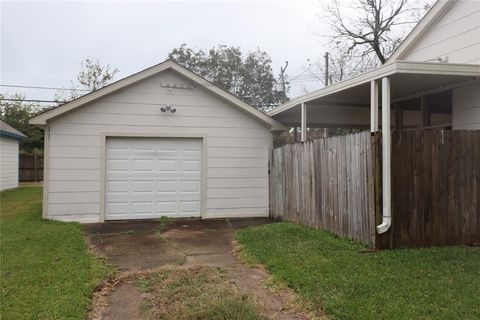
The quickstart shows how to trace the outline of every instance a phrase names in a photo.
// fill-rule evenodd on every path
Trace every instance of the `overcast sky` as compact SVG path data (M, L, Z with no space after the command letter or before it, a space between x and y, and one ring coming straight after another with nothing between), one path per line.
M287 72L292 77L304 71L308 64L307 59L320 60L325 50L322 44L325 40L314 34L323 30L317 16L320 9L318 0L286 1L201 1L101 2L97 1L71 2L37 2L1 1L1 84L58 87L70 87L70 81L74 79L80 69L80 62L88 57L98 59L119 69L118 79L165 60L171 49L185 43L194 48L208 48L220 44L240 46L243 52L259 48L268 52L272 58L275 76L279 73L280 66L289 61ZM16 89L1 87L4 93L23 92L31 99L51 99L56 91L50 90ZM292 84L290 96L301 95L304 87L310 90L322 87L321 81L311 81Z

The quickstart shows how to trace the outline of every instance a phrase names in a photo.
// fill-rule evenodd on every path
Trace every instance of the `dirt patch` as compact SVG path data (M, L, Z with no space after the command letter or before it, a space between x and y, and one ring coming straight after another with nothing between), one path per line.
M103 314L103 319L107 320L126 319L142 319L142 314L143 298L138 289L131 283L125 283L118 287L108 296L106 300L107 306Z
M139 279L136 285L145 292L146 305L145 314L145 319L180 319L185 320L196 319L253 319L266 319L258 313L259 308L252 296L242 294L236 291L229 280L229 276L224 269L202 266L197 266L189 268L168 268Z
M88 241L95 251L102 255L120 270L117 279L105 284L95 296L93 309L90 319L137 319L138 317L176 319L212 319L212 310L220 314L234 310L236 314L245 312L245 317L233 317L238 319L308 319L307 315L292 307L291 296L285 291L273 292L267 285L269 275L265 270L245 266L233 253L233 231L237 228L268 223L268 219L208 220L191 219L170 221L107 223L87 226Z

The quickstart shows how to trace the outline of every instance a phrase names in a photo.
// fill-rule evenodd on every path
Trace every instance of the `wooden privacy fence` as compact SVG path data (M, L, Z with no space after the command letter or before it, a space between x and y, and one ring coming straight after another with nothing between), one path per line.
M43 155L19 155L19 181L23 182L34 181L43 181L43 170L44 162Z
M432 130L434 131L394 132L392 136L392 192L393 220L391 233L389 237L391 242L390 247L410 247L475 243L480 243L480 131L452 131Z
M273 217L331 231L333 233L365 243L373 247L375 243L375 194L373 144L374 139L369 132L358 133L315 140L302 143L290 144L274 149L273 154L271 172L271 213Z
M480 131L460 131L430 130L426 131L392 132L392 226L386 234L378 235L374 227L381 222L381 134L371 136L368 132L347 135L282 146L273 151L271 174L271 213L273 217L331 231L335 234L353 239L377 248L417 247L480 243Z

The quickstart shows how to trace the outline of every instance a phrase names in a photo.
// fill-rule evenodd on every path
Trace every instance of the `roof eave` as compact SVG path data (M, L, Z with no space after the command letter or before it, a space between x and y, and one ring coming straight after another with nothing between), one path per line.
M25 140L27 137L24 135L19 135L14 133L1 130L0 131L0 136L3 137L9 138L17 140Z
M205 79L199 76L187 69L170 60L168 60L159 64L139 72L79 98L35 117L29 120L29 123L33 125L45 126L48 121L61 115L69 112L79 107L97 100L127 87L157 74L168 69L174 70L184 76L201 86L211 93L233 104L256 119L265 127L272 131L281 131L286 130L286 127L262 112L249 105L233 95L213 85Z
M304 103L335 93L378 79L398 73L427 74L450 75L480 77L480 65L468 64L455 64L424 62L396 61L391 63L384 65L379 68L350 79L335 84L310 93L296 98L274 109L267 114L270 116L274 116L298 105Z

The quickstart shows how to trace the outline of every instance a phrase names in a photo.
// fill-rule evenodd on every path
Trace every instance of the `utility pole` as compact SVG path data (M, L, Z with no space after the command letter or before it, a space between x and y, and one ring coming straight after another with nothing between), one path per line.
M288 66L288 61L285 61L285 66L283 67L281 67L280 77L282 92L282 104L284 101L285 103L287 99L286 88L285 78L284 75L286 70Z
M326 52L324 58L325 56L325 87L329 85L329 54L330 53Z

